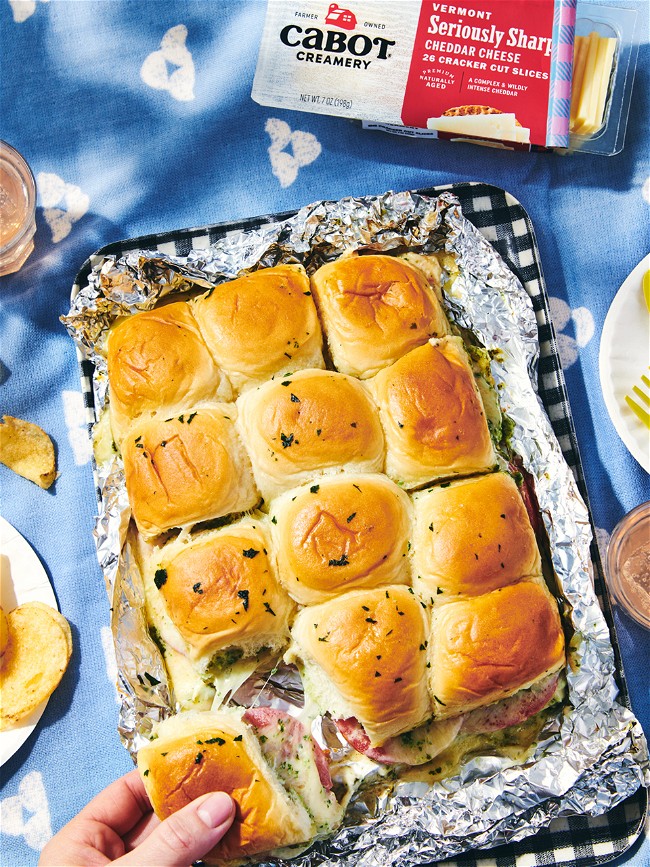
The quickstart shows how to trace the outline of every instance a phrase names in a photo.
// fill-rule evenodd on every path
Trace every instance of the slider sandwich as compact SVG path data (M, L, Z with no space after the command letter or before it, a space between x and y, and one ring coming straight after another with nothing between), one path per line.
M307 275L302 265L293 264L261 269L231 281L220 284L190 303L203 337L218 365L227 373L236 393L283 373L304 368L323 368L322 334Z
M565 665L565 643L557 604L541 579L533 579L500 588L485 594L434 607L428 651L428 683L436 719L442 719L465 715L463 731L493 731L522 722L545 707L555 695L561 670Z
M238 426L249 453L257 486L267 502L284 491L313 477L316 472L380 472L384 461L384 439L377 410L370 397L359 381L343 374L324 370L303 370L284 378L270 381L241 395L237 402L239 415Z
M162 820L201 795L215 790L228 792L236 802L235 820L226 835L204 859L209 864L236 865L253 856L290 857L305 849L315 838L332 833L342 820L342 810L334 796L326 758L303 725L291 716L270 708L240 709L209 712L189 712L170 717L156 727L153 740L138 751L138 767L156 815Z
M219 401L230 400L232 396L230 384L217 365L204 340L189 306L186 302L180 301L139 313L116 321L108 332L106 352L108 369L110 422L115 443L120 445L128 429L137 419L161 412L168 416L180 414L185 407L204 401Z
M289 639L289 619L295 606L277 580L271 554L268 534L259 520L247 518L222 528L169 542L150 557L145 570L145 594L148 621L165 646L188 658L198 671L207 677L216 675L241 658L252 657L264 649L279 653Z
M138 423L130 429L122 444L125 481L133 515L139 531L147 539L174 528L189 529L195 524L253 508L259 501L249 460L235 428L236 408L234 404L215 404L185 409L177 415L170 417L158 416Z
M433 481L455 475L467 475L490 470L496 466L496 455L493 448L484 408L470 363L460 338L448 336L439 339L433 339L409 352L393 364L379 372L368 384L380 410L380 416L386 439L386 474L409 490Z
M517 485L509 473L498 472L437 486L414 494L414 521L412 554L414 587L424 601L437 606L452 599L477 596L523 579L541 576L541 559L534 532L523 500Z
M311 277L312 289L322 318L329 348L335 367L343 373L366 378L394 362L411 349L424 343L431 337L440 337L449 333L449 325L439 299L440 265L435 257L413 256L415 262L430 260L426 272L404 258L387 255L345 256L318 269Z
M309 605L328 600L347 590L410 582L409 562L407 556L411 506L408 495L386 477L379 474L342 474L320 477L283 493L273 501L271 509L271 526L278 563L279 578L289 593L300 604Z
M426 612L409 587L391 585L375 589L351 591L327 602L301 609L291 629L292 642L285 656L286 662L296 662L302 677L307 701L319 714L329 713L342 735L354 748L381 763L404 762L414 764L426 762L453 740L461 724L454 720L435 726L424 726L431 720L432 712L427 686L427 638L429 630Z

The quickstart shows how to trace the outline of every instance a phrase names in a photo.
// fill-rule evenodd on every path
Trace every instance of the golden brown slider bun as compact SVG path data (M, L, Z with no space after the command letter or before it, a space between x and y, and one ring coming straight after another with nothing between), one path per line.
M386 474L410 489L434 480L457 474L467 475L492 468L496 461L483 406L461 339L449 336L438 340L434 339L415 349L375 376L369 385L380 408L380 415L386 438Z
M357 380L339 373L320 370L302 370L283 380L277 379L245 393L238 400L240 430L250 456L257 485L266 500L312 477L318 470L372 472L382 470L384 455L384 440L377 410L364 388Z
M261 269L239 278L219 285L193 302L193 311L205 340L217 362L228 375L237 392L246 386L266 380L283 371L324 367L321 330L307 275L303 267L297 264Z
M414 495L413 568L415 590L427 601L432 597L438 605L458 595L473 596L491 591L521 579L541 575L540 554L526 508L515 482L508 473L499 472L432 488Z
M405 353L434 336L441 336L450 332L446 316L425 273L404 259L386 255L348 256L324 265L311 276L312 288L322 317L330 351L335 367L341 372L365 378L398 359Z
M307 812L322 813L329 803L333 827L341 816L333 795L317 783L311 792L301 792L306 804L265 756L253 731L242 719L242 709L214 712L186 712L168 718L155 728L157 737L138 751L138 767L156 815L162 820L203 794L214 791L225 791L237 802L235 820L226 835L206 857L208 863L240 863L240 859L310 841L321 829ZM300 775L312 772L309 757L303 747L297 760L290 754ZM299 747L305 742L299 737Z
M122 448L126 486L134 518L140 532L147 538L173 528L188 528L197 523L252 508L259 500L251 472L250 463L235 428L236 408L234 404L215 404L210 406L187 409L172 418L157 417L134 425L129 431Z
M108 333L107 356L110 402L111 425L115 442L120 444L130 424L142 415L150 415L157 411L175 415L184 407L205 400L229 400L232 396L229 384L215 363L200 333L190 308L186 302L175 302L165 306L135 314L114 324Z
M376 589L351 591L322 604L301 609L292 628L292 642L284 658L289 662L296 662L301 670L306 696L321 713L329 712L334 719L356 718L363 726L372 746L378 746L394 736L414 728L432 716L426 683L426 647L428 630L425 611L411 589L403 586L392 585Z
M294 606L287 594L278 584L270 554L270 542L261 522L251 517L222 528L175 540L165 545L149 560L145 575L148 617L163 639L169 640L167 616L181 635L191 660L204 670L211 664L216 669L241 656L249 657L264 647L279 650L289 639L288 620Z
M322 602L341 592L362 587L376 587L386 584L408 583L409 579L409 565L406 557L410 527L410 502L407 494L382 474L342 474L318 479L284 493L273 502L271 519L280 579L294 599L303 604Z
M531 685L565 665L564 638L557 604L541 580L534 579L507 586L470 599L455 601L433 610L429 653L430 659L429 680L435 713L438 718L450 717L499 700Z

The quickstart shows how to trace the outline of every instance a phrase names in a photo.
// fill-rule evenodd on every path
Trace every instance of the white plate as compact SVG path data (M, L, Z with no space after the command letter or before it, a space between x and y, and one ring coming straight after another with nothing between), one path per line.
M631 273L621 286L610 307L602 330L599 360L601 385L606 406L616 430L630 452L646 471L650 473L650 431L625 403L625 394L632 394L632 385L642 386L641 374L650 375L650 314L644 300L642 286L643 275L650 267L650 254L648 254Z
M0 601L5 613L26 602L40 601L58 610L54 593L44 569L36 554L19 533L7 521L0 517ZM46 699L15 728L0 732L0 767L22 746L34 730L47 704Z

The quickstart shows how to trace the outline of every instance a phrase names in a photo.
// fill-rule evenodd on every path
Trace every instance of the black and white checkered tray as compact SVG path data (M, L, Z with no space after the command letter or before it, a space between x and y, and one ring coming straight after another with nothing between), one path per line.
M474 224L494 247L519 279L531 298L538 324L540 349L538 390L566 460L575 475L582 497L589 502L566 387L557 347L534 229L527 213L515 198L501 188L481 183L461 183L419 190L419 194L433 196L450 190L459 199L464 216ZM445 867L532 867L536 865L586 867L603 864L624 853L641 834L648 803L648 791L643 788L601 817L575 816L553 820L549 828L523 840L486 851L474 851L444 862ZM242 220L139 237L110 244L100 249L84 263L75 280L72 297L86 284L89 272L105 255L120 256L133 249L156 251L184 257L193 249L202 249L228 235L282 221L294 215L294 211ZM596 591L610 630L615 655L617 676L622 701L629 706L629 702L611 610L597 545L593 542L591 549ZM81 359L82 385L89 426L95 422L91 361Z

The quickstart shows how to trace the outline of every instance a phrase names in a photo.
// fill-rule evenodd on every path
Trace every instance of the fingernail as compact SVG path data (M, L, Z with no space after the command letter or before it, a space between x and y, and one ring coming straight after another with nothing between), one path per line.
M234 803L230 796L223 792L214 792L209 795L201 804L197 810L197 814L200 818L208 827L215 828L227 821L232 815L234 808Z

